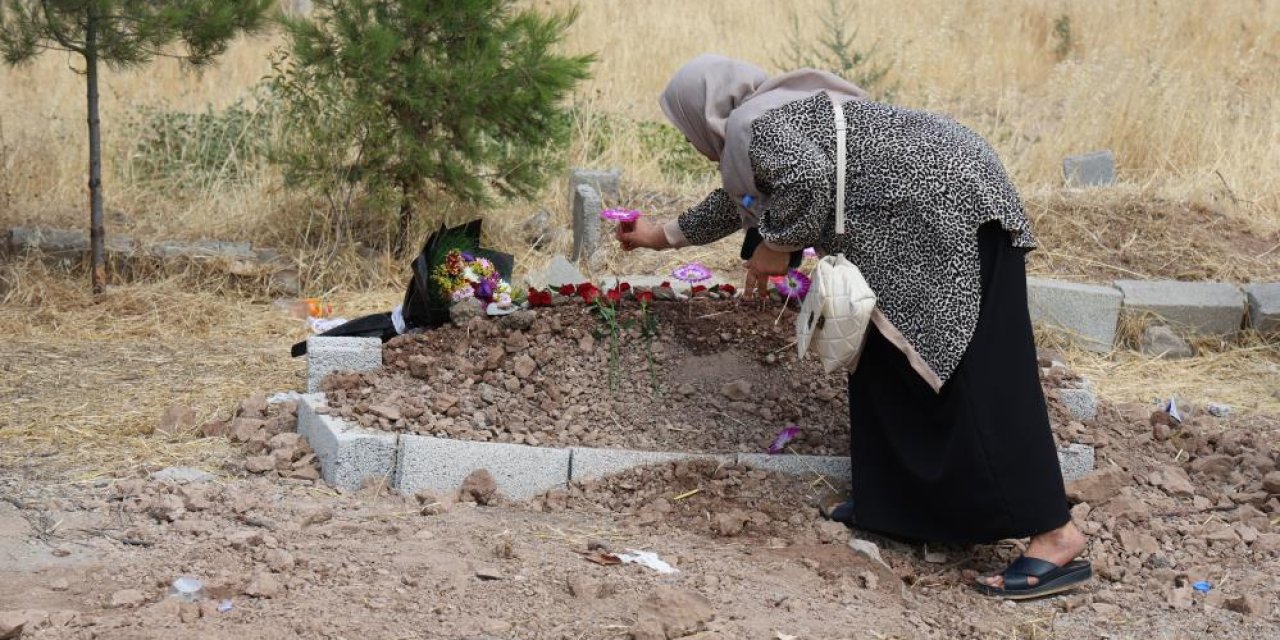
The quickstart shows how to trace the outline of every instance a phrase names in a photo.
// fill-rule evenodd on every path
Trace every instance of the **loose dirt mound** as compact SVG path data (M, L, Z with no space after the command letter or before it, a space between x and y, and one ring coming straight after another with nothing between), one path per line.
M499 322L482 319L391 340L384 351L385 368L377 372L330 376L324 383L334 413L372 427L462 439L564 446L577 445L704 452L763 452L789 422L803 429L793 449L806 454L842 454L848 451L846 388L841 377L825 375L813 360L798 362L793 345L793 312L786 311L779 322L777 305L767 308L736 300L696 299L692 302L656 303L659 333L650 343L643 336L641 310L633 303L622 307L619 322L623 328L615 351L604 325L585 305L569 305L522 313Z

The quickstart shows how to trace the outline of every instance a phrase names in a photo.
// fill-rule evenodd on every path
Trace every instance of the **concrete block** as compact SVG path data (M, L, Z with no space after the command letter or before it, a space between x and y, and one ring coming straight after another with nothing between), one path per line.
M546 286L557 288L565 284L576 285L589 281L587 277L563 255L555 255L546 269Z
M733 464L736 458L732 453L724 455L642 451L615 449L591 448L571 448L570 481L579 482L603 477L623 472L636 467L680 460L705 459L717 460L726 464Z
M570 172L569 183L570 196L571 202L579 185L590 185L602 199L609 202L616 202L620 197L621 168L616 168L605 170L598 170L575 168Z
M1060 447L1057 453L1064 482L1069 483L1086 475L1093 471L1095 467L1095 451L1092 446L1081 444L1072 444L1065 447Z
M582 184L577 186L573 194L572 206L573 226L573 247L571 259L576 261L591 257L600 245L601 223L600 213L603 209L603 204L599 193L592 187L586 184Z
M1093 420L1097 417L1098 403L1096 395L1092 389L1088 388L1080 389L1057 389L1056 393L1063 404L1077 421L1088 422Z
M1027 279L1028 289L1028 303L1032 321L1067 332L1083 347L1098 352L1109 352L1113 346L1123 297L1119 290L1113 287L1082 284L1031 277Z
M524 500L549 490L567 487L570 469L570 450L509 444L456 440L404 434L401 438L394 485L399 492L408 495L423 489L445 492L457 491L468 474L478 469L487 469L494 478L501 493L511 498Z
M822 475L834 481L846 482L851 480L851 459L847 456L819 456L784 454L755 454L739 453L737 457L737 463L760 469L795 475Z
M1123 307L1126 312L1150 313L1163 319L1175 328L1203 335L1231 335L1240 330L1245 313L1245 295L1234 284L1218 282L1198 282L1119 280L1114 283L1124 295Z
M307 363L308 393L319 392L321 382L326 375L335 371L364 371L377 369L382 366L382 344L380 338L348 337L330 337L314 336L307 339Z
M306 438L320 463L323 479L332 486L350 491L361 489L367 480L392 482L394 477L399 435L392 433L364 429L339 417L322 414L317 410L327 406L324 394L305 394L298 406L298 432Z
M87 231L49 228L14 227L9 230L6 243L8 252L13 253L28 251L36 251L59 258L77 258L90 251L90 237ZM130 254L136 249L136 243L131 237L112 234L107 234L104 243L104 249L109 254Z
M1085 154L1067 157L1063 159L1063 169L1064 179L1067 186L1078 187L1110 186L1116 182L1114 154L1109 150L1102 150Z
M1244 286L1244 290L1248 298L1250 327L1262 333L1273 333L1280 332L1280 283L1258 283Z

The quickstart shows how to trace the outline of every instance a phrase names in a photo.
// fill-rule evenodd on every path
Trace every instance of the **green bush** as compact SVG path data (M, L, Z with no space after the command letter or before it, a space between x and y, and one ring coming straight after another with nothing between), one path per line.
M259 101L257 106L248 106L244 100L220 111L209 110L196 113L170 110L162 107L142 107L126 125L133 140L129 148L127 170L136 182L180 182L185 186L204 188L231 183L243 183L259 172L268 160L273 126L273 108L269 101Z

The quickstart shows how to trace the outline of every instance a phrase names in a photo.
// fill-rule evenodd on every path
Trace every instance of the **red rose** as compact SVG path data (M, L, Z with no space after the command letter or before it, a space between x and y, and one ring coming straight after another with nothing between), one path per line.
M552 302L551 292L549 290L541 291L534 289L530 289L528 293L528 300L531 306L538 307L550 306Z
M580 296L584 295L585 292L590 291L599 291L594 284L590 282L583 282L585 283L578 284L576 288L576 293Z
M630 291L632 287L630 284L631 283L623 282L618 285L618 290L623 293Z
M581 291L580 295L584 302L588 304L593 304L599 293L598 289L591 287L593 288Z
M576 290L574 286L570 284L564 284L559 289L559 294L565 296L569 296L574 295Z
M719 286L719 290L724 293L730 295L734 295L736 292L736 288L731 284L726 283Z
M671 288L671 285L669 281L664 281L659 284L659 288Z
M611 303L616 303L620 301L621 297L621 292L617 289L610 289L606 294L607 300Z
M652 302L654 298L654 294L650 291L641 291L636 294L637 300L643 304L647 304Z
M697 285L691 288L691 294L696 296L697 295L707 291L707 287L702 285Z

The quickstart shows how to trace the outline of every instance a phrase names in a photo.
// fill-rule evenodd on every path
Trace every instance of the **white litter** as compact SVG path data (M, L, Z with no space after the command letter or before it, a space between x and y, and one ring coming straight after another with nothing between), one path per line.
M277 393L270 396L267 399L268 404L279 404L285 402L299 402L302 398L302 394L291 390Z
M348 321L343 318L325 318L309 317L308 321L314 333L323 333L346 323Z
M1169 401L1166 410L1172 420L1181 425L1182 419L1178 407L1176 395L1173 395Z
M640 551L629 549L624 553L618 554L617 557L625 564L638 564L661 573L666 574L676 573L679 571L660 558L656 553L647 551Z

